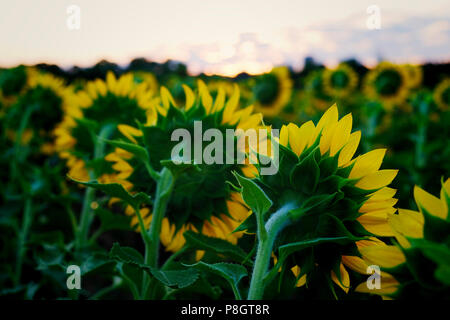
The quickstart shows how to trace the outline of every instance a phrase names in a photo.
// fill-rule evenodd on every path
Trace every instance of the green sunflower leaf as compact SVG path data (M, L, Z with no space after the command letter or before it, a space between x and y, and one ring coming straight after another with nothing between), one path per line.
M448 265L440 265L435 272L435 277L440 281L445 284L445 285L450 286L450 266Z
M212 273L218 275L222 277L229 283L232 288L236 298L240 300L241 296L238 287L240 280L248 275L247 269L241 265L229 263L222 263L208 264L201 261L197 263L192 265L185 265L185 266Z
M194 170L198 172L202 171L201 170L199 166L195 164L191 163L176 163L175 161L171 160L161 160L161 165L169 169L175 177L177 177L181 174L188 171Z
M73 179L69 177L72 180L77 183L102 191L111 197L118 198L125 201L133 207L138 208L142 204L151 204L152 202L150 197L146 194L142 192L132 195L127 191L123 187L123 186L117 183L109 184L102 184L95 181L89 182L84 182Z
M159 281L165 285L169 287L185 288L191 285L198 280L199 274L196 269L188 268L190 269L172 270L166 271L162 270L158 270L154 268L150 268L151 274Z
M120 261L124 263L129 263L134 264L138 266L143 266L144 263L144 259L142 255L136 249L129 247L124 247L119 245L119 243L115 242L109 253L110 258Z
M232 244L229 242L221 239L209 237L201 234L196 233L192 231L187 231L183 234L186 241L186 245L190 247L198 250L202 250L214 252L214 253L224 255L232 259L237 262L241 262L245 260L247 256L244 250L237 246Z
M104 231L115 230L130 230L130 223L131 217L126 215L120 214L115 214L108 210L102 208L98 208L93 212L99 217L101 224L100 228L104 233Z
M344 236L342 237L334 237L320 238L310 239L283 245L278 248L280 261L283 261L290 255L296 252L303 250L303 249L313 247L325 243L332 243L345 244L350 240Z

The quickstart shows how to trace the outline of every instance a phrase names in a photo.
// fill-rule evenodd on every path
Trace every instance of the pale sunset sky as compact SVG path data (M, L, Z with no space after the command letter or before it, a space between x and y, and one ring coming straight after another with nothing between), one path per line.
M328 65L333 65L344 59L354 57L369 66L382 58L400 62L450 62L450 4L448 0L399 0L395 1L381 0L370 1L362 0L307 0L220 0L132 0L124 1L90 0L18 0L10 1L0 0L0 67L7 67L19 64L54 63L64 67L76 65L86 67L104 59L124 65L136 57L144 57L150 60L163 62L169 58L185 62L192 73L202 72L234 75L243 71L254 73L266 71L275 65L286 64L300 69L306 56L311 56ZM67 9L71 4L80 7L80 30L70 30L67 26ZM373 4L379 8L381 28L373 31L366 26L370 15L366 9Z

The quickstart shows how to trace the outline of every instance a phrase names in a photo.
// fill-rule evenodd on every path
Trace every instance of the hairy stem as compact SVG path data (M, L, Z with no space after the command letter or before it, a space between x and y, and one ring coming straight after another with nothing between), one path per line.
M290 220L289 212L294 206L289 203L282 207L272 215L265 225L266 237L261 237L258 231L258 247L248 295L248 300L260 300L263 296L266 283L264 279L267 272L273 247L274 242L278 234Z

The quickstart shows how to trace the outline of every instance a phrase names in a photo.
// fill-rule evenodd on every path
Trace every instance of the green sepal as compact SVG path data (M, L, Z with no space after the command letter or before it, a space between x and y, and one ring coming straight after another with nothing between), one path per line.
M318 184L320 175L320 169L314 156L315 152L312 152L293 168L290 175L290 182L294 189L306 194L310 195L314 193Z
M149 162L149 156L147 150L141 146L140 146L136 144L126 142L118 140L113 140L101 139L105 142L117 148L119 148L131 153L138 159L142 161L143 162Z
M254 181L248 178L241 176L237 172L233 172L241 187L241 194L244 201L252 210L258 217L259 219L263 219L264 214L268 212L271 207L273 203L272 201L266 194Z

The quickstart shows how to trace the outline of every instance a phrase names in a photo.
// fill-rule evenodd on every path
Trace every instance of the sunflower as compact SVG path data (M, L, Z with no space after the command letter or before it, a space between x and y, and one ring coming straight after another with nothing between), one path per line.
M393 207L397 201L393 197L397 190L387 187L397 174L397 170L380 170L386 149L377 149L353 158L359 144L361 136L361 131L352 132L352 115L348 114L338 121L338 108L334 105L327 110L316 125L310 120L299 127L292 123L282 127L280 134L279 169L277 174L272 176L259 175L254 180L273 202L270 217L289 206L289 218L284 228L279 231L273 250L277 257L281 252L279 248L301 244L303 249L284 257L278 266L284 270L292 270L297 280L294 284L300 286L317 281L329 285L333 293L332 281L347 293L350 287L350 278L348 269L366 274L361 269L362 260L357 248L368 242L378 242L376 236L394 236L388 222L388 215L397 211Z
M442 81L438 84L434 90L434 100L437 105L441 110L446 111L450 109L450 78L447 78Z
M70 108L67 103L67 98L72 93L71 88L65 86L64 81L50 74L38 72L33 69L27 69L28 78L22 93L16 98L16 102L11 106L8 115L8 123L10 127L5 134L12 139L16 138L16 132L27 113L29 120L22 137L22 144L28 144L32 139L35 136L40 138L40 148L41 152L48 155L54 153L55 149L54 144L53 130L56 126L63 118L63 114L67 112Z
M228 80L222 79L218 80L213 80L207 81L207 87L211 94L216 95L221 87L224 89L227 97L231 97L234 91L234 86L232 82Z
M308 74L305 80L305 91L309 100L309 105L312 106L305 109L311 109L308 113L314 112L314 111L318 110L322 111L326 110L329 106L332 99L324 90L324 71L320 69L321 70L314 70Z
M292 91L292 81L290 77L289 69L285 67L275 67L271 72L260 76L255 79L255 84L253 87L253 95L255 110L262 113L264 116L271 117L278 115L283 108L289 103Z
M395 106L404 103L408 95L411 84L406 69L398 65L387 62L382 62L366 75L364 82L364 89L363 89L369 98L381 101L388 110L392 109Z
M27 85L29 77L34 75L37 73L35 69L26 67L22 65L16 67L8 69L2 70L0 74L0 102L6 107L12 105L16 101L18 96L26 90Z
M325 69L323 76L323 86L324 92L328 95L333 97L342 98L347 96L355 90L358 84L358 75L351 67L344 63L341 63L337 68L333 69Z
M162 222L160 239L166 250L174 252L182 248L185 242L183 234L188 229L208 236L224 239L235 244L243 232L232 232L250 213L238 193L232 191L226 182L232 179L232 170L248 175L253 171L251 166L236 164L196 164L196 170L190 170L179 175L168 206L166 215ZM181 105L177 105L174 98L165 87L161 87L161 103L157 107L157 115L153 122L139 128L125 124L120 124L119 129L129 141L145 147L148 152L151 166L158 171L162 168L162 161L170 161L172 150L177 143L171 140L172 132L177 129L185 129L194 134L195 123L201 120L203 132L213 127L224 133L228 129L242 129L257 128L262 125L262 114L253 114L253 106L238 110L239 98L239 89L236 84L232 95L227 101L224 87L219 87L217 95L214 100L203 81L198 80L198 94L194 93L190 87L183 85L186 101ZM130 192L145 192L152 195L155 190L155 183L148 174L145 165L131 154L121 149L117 149L105 158L112 162L117 174L115 182L120 183ZM140 212L147 228L153 216L149 208L142 208ZM126 207L126 214L134 215L131 207ZM137 225L137 217L133 217L132 225ZM237 135L235 143L239 145ZM113 199L113 204L118 199Z
M176 105L183 105L186 99L185 92L183 85L186 85L192 88L196 87L195 77L181 77L177 75L170 75L166 82L165 81L165 86L170 92L174 100Z
M119 136L118 124L134 124L136 120L144 123L154 117L153 98L145 83L137 84L131 74L116 78L113 73L109 72L106 77L106 81L98 79L87 83L85 89L72 93L68 98L67 105L70 107L65 110L63 120L55 130L56 139L55 144L60 157L67 160L67 165L69 169L69 176L77 180L84 181L90 180L90 171L94 171L93 175L104 183L111 178L109 174L113 172L109 162L101 159L91 159L93 154L96 158L97 135L103 138L113 138Z
M368 292L399 299L425 297L429 298L446 299L450 298L450 276L448 272L450 252L449 242L450 226L449 212L450 202L450 178L442 184L440 199L434 196L417 186L414 189L414 198L419 210L398 209L398 214L389 214L389 222L394 232L397 241L397 245L374 245L361 248L366 263L380 266L384 270L389 273L386 282L381 279L381 288L376 290L368 290L364 283L356 289L361 292Z
M406 64L402 66L406 71L408 78L408 83L411 89L412 88L418 88L422 83L423 75L423 73L422 69L420 65Z
M146 84L149 91L154 95L158 92L159 85L157 80L154 74L150 72L140 71L133 71L135 72L130 72L133 76L134 80L137 84L144 83Z

